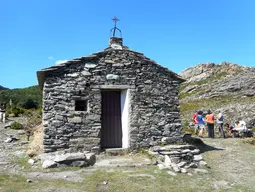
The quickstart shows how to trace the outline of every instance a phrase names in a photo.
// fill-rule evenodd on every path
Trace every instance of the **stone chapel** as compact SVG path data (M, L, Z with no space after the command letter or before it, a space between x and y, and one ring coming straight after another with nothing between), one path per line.
M161 66L141 53L130 50L127 46L123 46L123 38L114 36L110 38L108 47L102 51L87 56L74 59L58 65L43 69L37 72L38 81L40 86L43 90L43 118L44 134L43 143L45 152L52 152L62 150L69 152L85 151L98 152L104 149L110 148L135 149L152 146L157 144L165 137L170 137L180 136L181 132L181 124L178 94L178 85L184 81L177 74Z

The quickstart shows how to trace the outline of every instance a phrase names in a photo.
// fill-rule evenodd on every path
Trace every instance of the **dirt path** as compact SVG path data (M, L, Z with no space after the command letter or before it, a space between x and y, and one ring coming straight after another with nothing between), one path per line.
M227 139L204 139L205 143L211 146L223 150L216 150L208 151L204 153L204 157L206 158L207 162L211 167L212 172L215 177L218 177L219 180L224 180L230 182L228 183L244 185L255 189L255 146L243 142L243 139L235 138L236 139L229 138Z

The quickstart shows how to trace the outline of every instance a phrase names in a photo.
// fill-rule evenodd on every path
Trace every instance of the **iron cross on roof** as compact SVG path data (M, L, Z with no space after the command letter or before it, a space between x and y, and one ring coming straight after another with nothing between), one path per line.
M119 20L116 16L112 19L114 22L114 28L111 29L111 34L113 30L113 37L115 37L116 30L118 30L119 31L121 36L122 36L122 33L120 29L116 27L116 25Z

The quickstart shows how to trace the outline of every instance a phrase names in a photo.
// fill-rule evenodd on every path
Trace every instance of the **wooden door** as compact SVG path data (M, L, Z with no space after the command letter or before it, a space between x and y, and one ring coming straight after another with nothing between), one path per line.
M104 148L121 148L122 146L122 137L121 116L121 104L120 91L102 91L102 116L101 121L102 125L101 136L101 147Z

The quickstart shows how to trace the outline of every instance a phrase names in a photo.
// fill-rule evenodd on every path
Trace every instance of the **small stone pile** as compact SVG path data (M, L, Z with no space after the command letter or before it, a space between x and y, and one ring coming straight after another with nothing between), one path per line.
M86 152L69 153L59 152L56 152L52 153L45 153L40 155L39 158L40 160L41 158L42 167L45 168L65 167L85 167L92 166L94 165L96 161L96 157L94 153Z
M151 155L156 156L157 161L159 169L173 169L175 172L188 173L187 169L190 168L194 168L203 167L207 165L207 164L203 159L199 149L198 150L195 146L186 144L187 145L167 145L160 147L162 146L155 146L150 148L149 153Z

